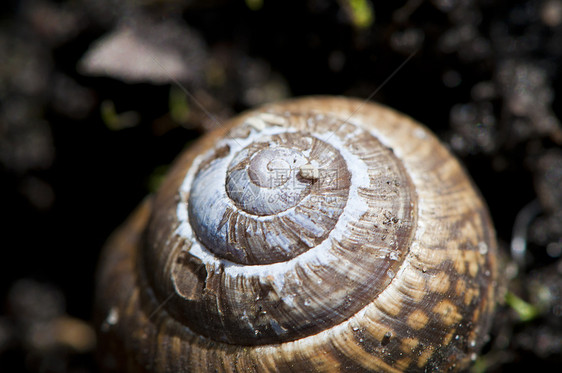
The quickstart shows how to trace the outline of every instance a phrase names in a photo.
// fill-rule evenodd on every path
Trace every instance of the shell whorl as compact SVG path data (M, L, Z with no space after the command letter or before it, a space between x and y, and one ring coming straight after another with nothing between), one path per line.
M192 184L189 178L181 190L190 191L189 201L179 207L187 206L191 225L196 235L209 250L219 257L241 264L267 264L289 260L324 241L335 225L343 211L347 201L351 176L341 155L332 145L304 132L286 132L286 126L265 127L268 122L263 121L263 129L244 138L228 138L221 141L199 168ZM288 119L269 115L269 119L280 121ZM263 119L256 116L255 121ZM242 143L248 144L240 149Z
M152 203L152 212L143 214L139 242L128 249L115 248L118 263L103 269L102 278L113 278L117 283L138 284L147 288L135 291L122 289L103 304L122 304L127 316L116 329L144 328L143 338L124 341L143 353L134 358L149 371L387 371L422 370L427 367L464 368L483 344L494 305L496 269L494 232L485 207L460 166L427 130L410 119L380 106L342 98L309 98L271 105L245 114L231 121L220 133L208 136L180 159ZM126 266L138 271L127 275L115 273ZM172 363L171 352L182 356Z

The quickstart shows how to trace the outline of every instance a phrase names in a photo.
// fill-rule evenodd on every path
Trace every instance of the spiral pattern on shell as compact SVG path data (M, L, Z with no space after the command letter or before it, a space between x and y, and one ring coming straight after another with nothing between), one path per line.
M98 284L97 303L101 339L107 341L102 364L111 369L145 372L319 372L329 371L376 372L423 371L429 368L458 370L466 367L484 344L494 306L496 272L494 231L485 206L457 161L423 126L387 108L350 99L322 97L300 99L267 106L239 116L189 149L176 163L157 195L144 203L124 227L108 242Z

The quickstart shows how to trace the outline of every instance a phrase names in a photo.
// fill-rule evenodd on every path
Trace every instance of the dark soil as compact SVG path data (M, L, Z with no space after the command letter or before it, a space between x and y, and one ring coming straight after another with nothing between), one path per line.
M373 18L360 21L365 12L354 12L349 0L275 0L171 0L125 1L111 0L9 0L0 5L0 212L2 228L0 271L0 372L96 372L94 335L90 323L96 262L105 239L146 195L154 190L169 164L179 152L201 134L237 112L275 99L312 94L331 94L370 98L406 113L430 127L463 162L489 205L500 244L507 297L499 309L490 340L473 370L495 372L527 371L560 372L562 363L562 0L444 0L370 1Z

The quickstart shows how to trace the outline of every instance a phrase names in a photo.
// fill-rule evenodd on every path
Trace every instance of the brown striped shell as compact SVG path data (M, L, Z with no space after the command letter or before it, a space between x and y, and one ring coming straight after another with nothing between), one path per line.
M100 335L101 364L108 371L149 372L345 372L457 371L467 367L485 342L494 306L496 276L496 241L487 209L460 165L428 130L411 119L379 105L342 98L305 98L269 105L238 116L188 149L176 162L157 195L146 200L106 245L99 275L96 305Z

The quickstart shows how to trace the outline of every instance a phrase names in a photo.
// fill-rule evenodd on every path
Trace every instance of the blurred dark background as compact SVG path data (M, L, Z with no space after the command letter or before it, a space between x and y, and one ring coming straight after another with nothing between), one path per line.
M562 0L409 0L405 1L333 0L278 1L270 0L128 0L10 0L0 4L0 214L2 234L0 268L0 372L95 372L95 337L90 324L97 257L106 238L147 194L155 190L169 163L198 136L241 110L279 99L310 94L334 94L373 99L403 112L429 126L462 161L489 205L500 242L507 294L487 345L472 371L508 372L516 369L559 372L562 365L562 88Z

